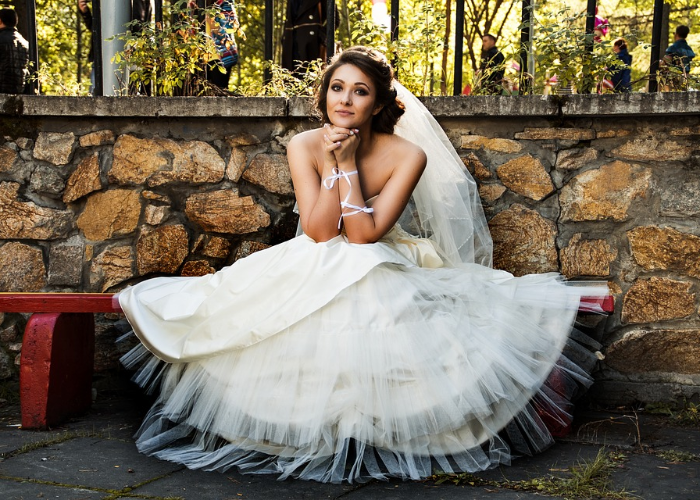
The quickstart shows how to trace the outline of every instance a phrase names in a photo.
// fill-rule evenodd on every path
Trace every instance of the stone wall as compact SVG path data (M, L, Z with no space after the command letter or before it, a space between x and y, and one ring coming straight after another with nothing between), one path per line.
M604 356L592 394L605 405L696 397L700 389L700 326L698 293L700 284L700 99L693 93L674 94L614 96L428 98L424 101L440 122L478 183L495 244L494 265L518 275L557 271L573 279L607 281L616 299L614 315L581 318L603 345ZM296 132L318 125L308 119L309 103L304 99L195 99L14 97L0 96L0 241L0 291L116 291L129 284L156 275L197 275L212 272L257 250L292 237L296 230L291 182L284 147ZM16 377L25 315L0 313L0 380ZM117 369L117 358L131 343L113 343L128 327L118 315L99 315L97 370Z

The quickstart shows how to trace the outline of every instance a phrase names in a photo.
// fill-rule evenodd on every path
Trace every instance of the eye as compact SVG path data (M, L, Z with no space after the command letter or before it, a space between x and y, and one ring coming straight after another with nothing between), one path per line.
M358 88L356 91L357 94L362 96L370 94L363 88Z
M330 89L335 92L341 91L342 89L342 87L341 86L337 84L334 84L330 86Z

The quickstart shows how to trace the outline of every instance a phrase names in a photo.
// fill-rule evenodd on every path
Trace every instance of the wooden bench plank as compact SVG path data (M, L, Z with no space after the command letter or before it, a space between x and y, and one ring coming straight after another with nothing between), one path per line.
M0 312L49 313L53 312L76 313L91 313L122 312L121 308L113 293L28 293L0 292Z

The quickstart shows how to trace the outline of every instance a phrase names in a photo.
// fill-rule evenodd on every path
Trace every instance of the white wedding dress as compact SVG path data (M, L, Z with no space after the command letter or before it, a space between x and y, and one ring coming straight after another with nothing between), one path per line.
M350 244L343 234L321 244L304 235L241 259L216 273L200 277L162 277L148 280L119 293L120 304L142 344L123 358L126 366L140 365L136 381L160 391L137 436L139 451L194 468L223 471L235 465L242 471L335 482L394 477L421 479L439 471L477 471L510 461L511 456L539 451L552 443L552 423L566 421L573 389L591 382L582 363L588 350L569 337L582 296L607 295L606 286L580 288L566 284L556 273L518 277L490 267L490 243L471 178L458 166L454 167L473 195L463 206L476 213L461 218L448 197L428 202L420 199L434 189L448 189L438 183L456 184L442 169L433 173L430 161L410 209L419 220L418 231L429 229L423 236L410 234L398 224L376 244ZM566 343L579 348L576 363L561 354ZM544 383L554 368L558 386ZM469 226L464 236L454 229L455 222ZM446 202L451 216L440 216Z

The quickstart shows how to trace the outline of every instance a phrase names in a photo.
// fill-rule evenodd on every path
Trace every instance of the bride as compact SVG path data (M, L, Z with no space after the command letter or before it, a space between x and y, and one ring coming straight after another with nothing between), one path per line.
M297 199L301 232L296 238L247 257L214 274L196 278L166 277L150 279L119 293L120 304L142 344L123 358L126 366L140 366L136 381L160 392L136 436L139 451L194 468L223 471L236 465L241 471L334 482L393 477L417 479L439 472L472 472L508 463L513 456L541 451L553 442L551 426L566 420L572 389L591 383L585 371L562 355L579 306L580 288L565 284L557 273L519 277L491 268L491 241L475 185L442 130L419 101L395 81L385 57L373 49L354 47L337 55L324 73L315 101L327 125L295 136L288 146L288 157ZM585 287L585 295L606 294L606 287ZM554 370L560 383L555 388L544 382Z

